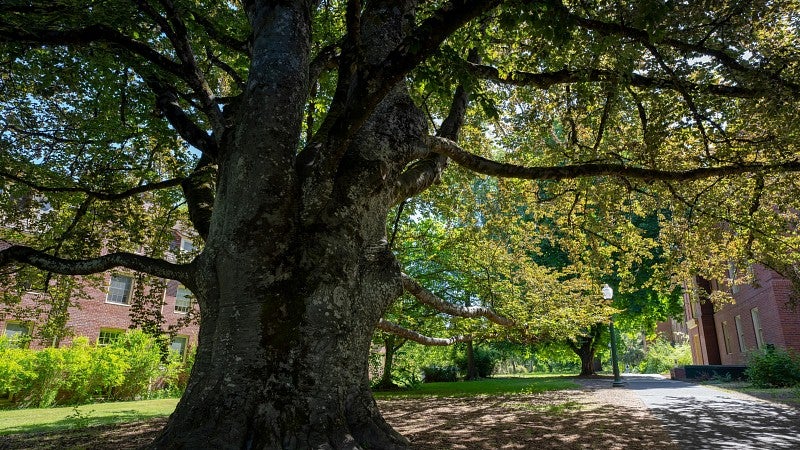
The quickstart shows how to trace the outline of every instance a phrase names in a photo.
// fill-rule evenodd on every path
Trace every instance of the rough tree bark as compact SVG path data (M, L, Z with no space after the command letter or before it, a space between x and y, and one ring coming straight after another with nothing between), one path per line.
M308 10L299 5L254 9L255 42L247 91L220 146L216 198L204 251L196 262L192 286L203 312L200 345L187 391L153 448L406 448L410 443L384 422L369 390L367 356L374 328L385 310L403 291L400 268L387 245L385 226L389 210L398 201L397 182L409 162L423 152L422 137L427 135L426 120L400 84L394 86L351 136L334 124L307 152L295 159L307 83ZM361 20L361 34L344 45L343 58L351 51L361 51L362 42L381 43L381 47L370 46L366 64L382 61L405 35L411 2L387 2L372 12L382 16L359 17L351 10L350 23ZM341 151L341 162L329 169L316 155L328 155ZM267 70L266 66L297 68L290 71ZM364 80L348 80L352 92ZM342 115L358 116L359 111L341 111ZM258 33L261 23L270 28ZM334 111L327 120L336 122Z
M96 191L99 187L70 185L60 191L82 194L85 198L75 217L76 224L93 201L115 201L178 185L183 188L191 222L205 242L201 255L185 266L132 254L114 253L87 260L65 261L55 253L17 245L0 251L0 266L17 261L59 274L84 275L121 267L179 281L192 290L203 313L196 360L186 392L153 448L408 448L409 442L384 422L369 391L367 355L375 327L433 345L447 345L470 338L431 339L381 320L384 310L406 289L426 304L463 317L482 316L503 326L514 323L481 307L445 305L403 275L387 243L385 225L391 206L426 189L438 179L449 158L475 173L538 180L606 176L673 182L764 172L800 171L800 164L794 156L766 159L699 158L703 165L695 168L610 159L582 158L548 167L529 167L492 161L463 150L455 143L467 99L464 89L457 90L451 109L435 137L429 135L426 118L405 91L404 78L464 24L502 3L498 0L456 0L425 4L425 20L416 20L414 0L348 0L343 32L331 50L313 48L320 61L312 61L312 14L320 1L238 1L250 25L246 39L229 39L190 2L144 1L99 3L90 11L74 2L58 2L54 14L45 2L27 1L0 5L0 42L13 44L5 62L18 62L28 51L51 50L58 55L80 46L91 70L98 67L94 54L135 73L139 88L152 90L157 120L165 119L176 134L204 154L190 176L145 183L114 194ZM634 87L679 91L688 101L694 91L736 98L755 98L778 87L795 97L798 87L768 70L762 74L716 48L669 38L652 42L646 31L571 14L564 5L519 3L518 17L553 15L555 27L581 27L595 35L638 44L660 61L657 45L676 51L682 59L708 57L732 72L728 84L704 86L682 79L670 68L647 70L654 76L579 67L538 74L502 73L471 60L463 69L504 84L544 88L557 83L623 81ZM300 142L305 105L321 70L335 65L337 84L323 121ZM215 94L217 72L203 67L217 56L202 40L209 39L251 62L246 74L225 63L217 65L238 87L230 99L226 88ZM4 169L3 178L24 184L17 171ZM733 85L742 73L754 82ZM690 116L703 117L689 101ZM690 23L671 30L695 29ZM752 89L761 82L770 89Z

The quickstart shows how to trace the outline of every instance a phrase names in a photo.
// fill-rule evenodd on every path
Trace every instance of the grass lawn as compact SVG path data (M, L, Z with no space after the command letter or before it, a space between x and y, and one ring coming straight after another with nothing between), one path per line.
M97 403L72 407L18 409L12 410L0 410L0 435L19 433L41 432L117 423L130 422L156 417L167 416L173 412L178 402L177 398L126 402Z
M579 385L572 381L566 376L552 376L522 377L500 377L474 381L424 383L412 389L373 393L377 399L416 398L425 397L464 397L482 395L522 394L533 394L548 391L580 388Z
M789 388L757 388L752 386L751 383L742 381L742 382L707 383L708 386L716 387L725 390L725 389L739 392L763 399L793 406L800 407L800 386Z
M143 401L100 403L70 407L0 410L0 435L41 432L84 428L90 426L130 422L151 418L169 416L175 409L178 399L160 399ZM468 382L430 383L422 384L414 389L375 393L375 398L387 400L407 398L438 397L466 397L482 395L525 394L532 394L549 391L579 388L580 387L566 376L551 376L502 377Z

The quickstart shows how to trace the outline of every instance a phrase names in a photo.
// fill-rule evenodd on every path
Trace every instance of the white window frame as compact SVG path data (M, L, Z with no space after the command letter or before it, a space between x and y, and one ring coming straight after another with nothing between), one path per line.
M760 349L765 345L765 341L763 336L763 332L761 324L760 315L758 308L751 308L751 317L753 322L756 340L757 348Z
M180 354L181 360L184 360L186 356L189 342L188 336L182 335L177 335L173 337L170 343L170 351ZM182 340L183 342L180 350L175 349L175 345L176 341L180 341Z
M106 303L118 305L130 306L133 288L134 279L130 276L121 274L113 274L109 280L109 284L107 290ZM121 292L123 302L115 300L121 294L117 292L112 293L112 288L118 292L121 288L113 286L115 278L124 278L130 281L129 282L126 287L127 292Z
M727 321L723 321L721 325L723 338L724 347L725 351L728 355L732 353L731 348L729 327Z
M736 331L737 332L739 347L740 352L746 352L746 342L743 328L740 315L736 315L734 319Z
M193 297L191 291L180 285L176 291L175 303L174 308L174 312L178 314L185 314L189 312L192 308L193 304ZM185 300L185 304L179 304L179 300ZM183 290L185 294L181 294Z
M193 241L182 236L180 236L179 249L181 252L186 253L193 251L194 249Z

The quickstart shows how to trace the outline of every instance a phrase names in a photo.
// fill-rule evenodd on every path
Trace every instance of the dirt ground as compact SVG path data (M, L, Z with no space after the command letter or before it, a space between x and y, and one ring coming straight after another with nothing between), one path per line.
M496 396L487 397L386 400L379 401L379 405L389 423L411 440L413 448L422 450L449 449L620 449L676 450L661 424L650 415L635 395L623 389L612 390L608 380L578 380L584 386L579 390L559 391L530 395ZM121 450L137 448L150 442L164 425L167 419L157 419L147 421L73 431L0 436L0 450L21 449L96 449Z

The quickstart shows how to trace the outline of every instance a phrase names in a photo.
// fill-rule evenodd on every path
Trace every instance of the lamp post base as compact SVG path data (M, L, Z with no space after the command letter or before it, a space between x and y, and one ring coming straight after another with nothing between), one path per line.
M612 387L624 387L625 385L625 383L623 381L619 380L614 380L612 384Z

